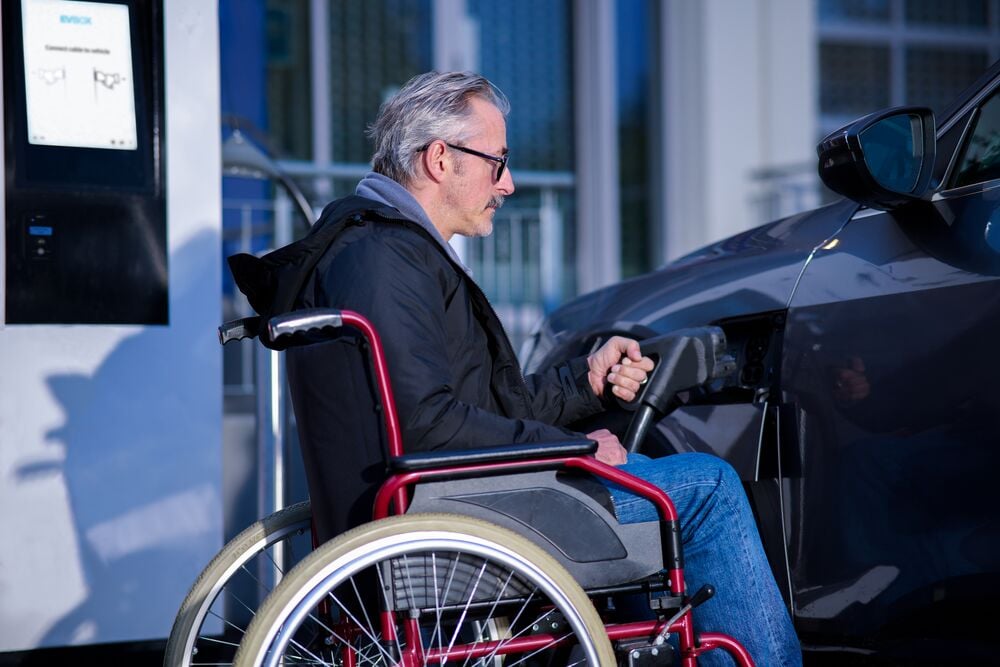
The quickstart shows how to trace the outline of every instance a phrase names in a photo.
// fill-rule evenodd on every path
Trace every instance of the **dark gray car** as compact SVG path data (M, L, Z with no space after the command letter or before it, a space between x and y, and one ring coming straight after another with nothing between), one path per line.
M724 329L739 367L734 376L683 395L680 407L659 421L643 445L653 455L682 451L712 451L731 462L746 482L771 562L806 648L837 652L832 664L846 664L845 654L862 662L996 664L999 640L991 633L1000 594L1000 355L993 345L1000 323L1000 62L935 120L929 109L905 108L874 113L827 137L819 146L820 174L831 189L847 197L829 206L771 223L707 247L654 272L582 297L551 314L525 349L526 370L533 371L581 353L615 333L644 338L683 327L716 324ZM629 415L625 410L604 416L600 424L622 433Z

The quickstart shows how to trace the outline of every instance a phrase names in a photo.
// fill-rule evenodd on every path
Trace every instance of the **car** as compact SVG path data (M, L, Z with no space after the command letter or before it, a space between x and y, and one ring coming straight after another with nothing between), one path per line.
M645 339L688 326L721 326L738 369L731 376L677 396L674 410L660 415L641 446L654 456L687 451L711 452L729 461L743 478L772 567L808 656L838 655L831 664L994 663L999 642L990 627L1000 595L1000 353L993 346L1000 336L1000 61L936 118L928 108L906 107L875 112L826 137L818 146L820 176L829 189L844 197L820 208L766 224L706 247L652 272L577 298L544 318L523 349L525 372L541 370L591 350L613 334ZM583 432L604 426L622 435L630 419L627 405L576 426Z

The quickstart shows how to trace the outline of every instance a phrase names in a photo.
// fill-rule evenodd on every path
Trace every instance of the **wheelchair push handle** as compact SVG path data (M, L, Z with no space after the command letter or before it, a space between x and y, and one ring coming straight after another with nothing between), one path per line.
M704 326L677 330L661 336L641 341L640 346L643 355L653 357L657 364L636 401L623 406L636 411L622 445L630 452L637 452L649 428L656 418L662 418L674 408L674 400L678 392L696 387L730 374L736 369L735 359L726 352L726 338L722 328L715 326Z
M341 310L329 308L314 308L300 310L273 317L267 322L267 332L270 340L276 343L283 338L293 338L297 335L308 334L314 342L316 336L323 337L323 334L329 334L331 338L336 337L344 323L344 318Z
M344 313L340 310L328 308L315 308L294 311L273 317L264 325L260 316L254 316L237 319L225 323L218 328L220 343L224 345L232 341L258 337L266 347L279 350L306 342L316 342L337 336L345 321Z
M225 323L218 328L220 343L224 345L232 341L258 337L263 346L279 351L295 346L323 341L337 337L345 324L354 325L356 320L362 319L350 312L329 308L314 308L294 311L272 317L265 324L261 316L254 316L237 319Z

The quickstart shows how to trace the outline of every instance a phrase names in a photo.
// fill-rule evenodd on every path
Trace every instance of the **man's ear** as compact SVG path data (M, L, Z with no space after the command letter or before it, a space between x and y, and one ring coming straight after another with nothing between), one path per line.
M447 173L452 170L451 156L444 142L440 140L435 140L428 145L427 149L421 152L421 163L424 172L433 182L439 182L444 179Z

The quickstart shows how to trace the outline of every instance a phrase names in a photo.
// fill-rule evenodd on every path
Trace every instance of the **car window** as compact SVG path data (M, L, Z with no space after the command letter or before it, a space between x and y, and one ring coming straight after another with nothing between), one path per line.
M971 135L964 147L958 163L959 167L953 180L953 188L1000 178L1000 93L994 93L982 106Z

